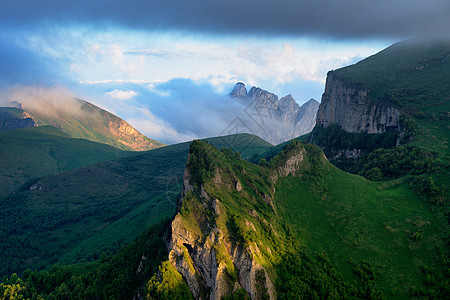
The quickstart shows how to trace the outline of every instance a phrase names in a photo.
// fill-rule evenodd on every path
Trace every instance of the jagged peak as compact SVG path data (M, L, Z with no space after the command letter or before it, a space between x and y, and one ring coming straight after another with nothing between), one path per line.
M309 104L314 103L320 104L316 99L312 98L306 102L305 103L305 104Z
M299 106L298 104L292 96L293 95L289 94L280 99L280 105L281 107L294 106Z
M239 83L236 83L231 93L230 94L231 97L236 98L246 98L247 96L247 90L245 84L241 82L237 82Z
M295 103L295 100L291 94L289 94L285 96L280 99L280 101L287 101L291 102L294 101Z
M248 95L252 97L260 95L264 95L270 98L274 98L277 100L278 100L278 96L273 93L267 91L258 87L253 86L248 93Z

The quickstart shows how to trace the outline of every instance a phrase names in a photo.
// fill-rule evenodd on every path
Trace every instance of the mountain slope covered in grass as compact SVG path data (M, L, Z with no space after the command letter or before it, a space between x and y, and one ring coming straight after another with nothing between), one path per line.
M1 216L0 255L1 269L0 274L4 275L14 272L20 272L28 268L39 269L57 262L73 262L90 260L98 258L102 252L113 253L123 244L130 241L148 226L175 212L177 199L182 186L184 170L190 143L182 143L139 153L116 150L120 154L127 154L124 158L97 163L57 174L31 180L24 185L15 193L0 199ZM231 148L242 153L242 157L248 157L257 152L267 150L271 145L258 137L247 134L206 139L220 148ZM51 140L45 140L45 145L51 148L61 144L57 136ZM44 161L34 160L34 155L24 163L48 164ZM60 137L75 149L73 141L91 142ZM54 128L48 127L62 136L66 135ZM35 127L37 131L47 127ZM63 154L61 149L58 149L59 156ZM20 129L28 132L32 129ZM29 143L38 143L33 140ZM116 149L105 145L101 146Z
M169 258L171 262L186 279L195 297L211 294L223 296L232 294L236 283L250 295L257 298L278 294L279 298L316 294L320 297L328 297L335 293L343 297L372 298L407 298L424 294L437 297L445 296L448 285L447 261L449 248L446 242L449 227L446 217L446 207L433 205L413 192L408 186L407 180L378 183L341 171L329 163L318 148L311 145L294 142L263 166L256 166L201 143L192 144L188 163L182 203L179 213L172 223L172 237ZM299 265L297 271L290 270L292 262ZM216 263L209 264L209 255Z
M357 63L328 73L329 85L325 92L322 107L319 111L317 124L339 124L350 120L326 119L332 117L338 118L339 113L348 109L347 107L326 107L327 103L339 104L338 99L332 99L341 96L337 90L342 89L347 93L347 106L351 103L354 104L354 111L349 118L356 120L362 117L356 112L363 106L372 106L377 109L371 113L376 114L377 110L382 111L384 107L391 107L391 116L381 121L392 126L399 126L398 130L403 136L400 142L407 142L414 135L413 144L419 147L445 155L449 154L448 139L450 135L450 83L448 79L450 70L450 39L414 39L397 43L372 56ZM393 113L397 108L400 112L400 116ZM327 110L336 113L327 116ZM398 119L399 125L394 121Z
M390 180L410 176L415 190L428 197L437 203L448 203L450 180L449 140L450 134L450 80L450 39L415 39L397 43L376 54L353 65L329 72L325 91L319 111L316 125L309 140L321 146L329 159L339 168L375 181ZM358 130L366 126L368 130Z
M71 137L76 138L80 138L110 145L123 150L145 151L163 146L163 144L145 136L122 119L113 114L86 101L68 97L47 96L47 97L42 96L27 100L23 103L13 102L17 107L11 108L10 107L0 108L4 113L0 115L0 128L9 129L31 126L39 126L50 125L60 129ZM11 109L15 109L15 124L10 120L14 115L11 115ZM27 125L23 122L28 121L33 121ZM25 121L23 115L27 117Z
M86 165L101 161L114 159L131 155L133 153L128 151L123 151L111 146L82 139L77 139L71 138L66 134L54 127L50 126L40 126L0 132L0 195L6 195L15 190L29 180L51 174L58 173Z

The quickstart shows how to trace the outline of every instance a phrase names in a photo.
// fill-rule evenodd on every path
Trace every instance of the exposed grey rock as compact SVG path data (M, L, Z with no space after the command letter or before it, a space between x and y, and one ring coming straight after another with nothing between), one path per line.
M37 190L42 190L42 186L39 184L32 184L29 189L30 191Z
M301 151L295 155L294 155L290 157L281 165L275 170L271 176L271 178L274 183L281 177L285 177L291 174L291 175L295 175L298 169L299 164L300 164L304 161L305 153L306 155L306 151L305 149L301 149Z
M236 98L246 98L247 96L247 91L244 83L240 82L238 82L234 87L231 93L230 94L231 97Z
M247 92L244 83L237 83L230 95L231 98L245 105L245 114L243 114L243 120L246 124L250 133L257 135L273 144L278 144L305 134L311 132L315 124L316 114L320 104L316 100L311 99L301 106L297 103L291 95L288 95L279 99L277 95L256 87L253 87Z
M356 159L360 157L362 152L360 149L350 149L352 150L346 149L341 149L337 151L337 153L330 159L334 160L343 157L350 159Z
M236 181L235 186L236 189L239 193L242 189L242 186L240 182L238 181Z
M208 237L204 238L190 228L196 225L185 223L181 214L177 214L171 225L172 232L168 247L170 261L186 280L191 291L196 299L221 299L225 296L242 287L248 292L252 299L259 299L257 284L257 274L263 272L265 276L264 285L270 299L276 299L273 285L266 270L254 259L254 255L260 255L260 251L257 245L252 245L249 249L229 243L215 223L207 224L210 229ZM213 209L218 216L223 208L219 200L209 196L202 187L202 202ZM226 262L223 258L223 254L229 258L238 274L238 280L230 283ZM192 188L189 184L190 171L186 167L182 195L186 195ZM254 225L248 220L250 226L255 229Z
M346 84L329 73L327 79L325 90L317 115L317 119L316 123L318 126L327 127L332 124L338 124L344 131L350 132L384 133L388 128L399 128L399 122L400 110L388 104L384 103L370 101L367 95L369 91L366 89L346 86Z

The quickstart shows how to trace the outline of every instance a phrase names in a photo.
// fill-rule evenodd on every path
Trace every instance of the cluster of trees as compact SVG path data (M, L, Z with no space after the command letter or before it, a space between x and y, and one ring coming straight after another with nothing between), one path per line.
M358 159L353 167L355 172L373 181L389 180L402 177L406 175L416 175L426 173L433 173L438 171L438 167L432 155L423 150L411 145L404 145L391 149L385 149L379 148L367 155L365 155Z
M157 274L152 277L147 284L147 289L146 298L152 300L163 300L167 299L178 300L189 300L194 298L185 280L182 276L173 266L169 261L164 261L160 266Z
M289 254L283 256L279 264L276 265L277 278L276 282L277 298L282 299L382 299L382 293L377 287L371 275L367 275L368 270L359 268L360 281L351 283L345 282L340 274L331 263L329 259L323 254L316 254L312 253L303 247L297 249Z
M201 186L202 183L207 181L212 175L216 164L212 156L213 155L208 155L210 151L209 146L203 142L198 140L194 140L190 145L189 156L187 164L187 168L191 169L191 184L193 184L195 189Z
M363 176L369 180L378 181L390 180L408 176L410 185L417 194L427 197L430 202L434 204L443 205L445 201L447 193L445 186L440 186L433 181L433 176L438 175L445 166L440 163L432 154L422 149L406 144L408 145L402 145L392 149L384 149L380 148L355 160L355 162L349 167L348 171Z
M55 265L51 269L43 271L25 271L20 278L15 274L3 279L0 285L0 295L14 295L15 299L128 299L137 294L146 295L145 283L158 271L158 267L167 257L164 238L168 233L170 226L170 220L166 219L146 230L131 243L125 246L116 254L111 256L103 255L101 260L83 264L64 266Z
M433 179L433 175L439 174L443 166L434 155L423 149L414 146L410 143L418 132L417 126L414 119L405 114L401 114L399 121L400 129L400 134L395 130L389 130L382 134L352 133L345 132L339 125L332 125L326 128L316 127L313 132L314 142L324 147L324 151L329 158L333 158L339 150L345 150L358 149L362 151L362 155L358 158L354 159L342 157L333 160L334 164L345 171L363 176L369 180L378 181L397 179L409 175L411 186L418 194L426 196L433 204L444 204L447 192L444 186L438 186Z
M411 294L412 296L425 298L430 299L447 299L450 294L450 262L448 259L443 262L444 269L445 267L443 276L439 274L436 274L437 272L431 268L424 266L421 269L421 276L423 276L425 287L413 287Z
M411 177L410 184L414 191L420 195L426 196L431 203L439 205L444 205L447 198L447 191L444 186L440 186L436 185L431 175L427 174L423 174L423 175Z
M346 150L358 149L364 152L370 152L379 148L392 148L396 146L398 136L398 132L394 129L388 130L381 134L369 134L365 132L355 133L350 133L345 131L338 124L333 124L325 128L325 127L316 126L312 133L314 143L323 147L325 154L329 157L333 157L335 152L339 150Z
M142 200L137 198L133 201L113 201L116 199L103 199L99 201L88 197L82 200L86 203L83 209L64 210L54 211L34 210L30 208L30 201L26 193L19 192L0 199L0 254L0 275L10 274L14 272L21 272L30 267L37 268L54 263L64 251L65 246L55 236L68 231L64 242L68 243L82 237L72 229L78 226L82 227L89 221L99 223L111 223L123 216L133 207L137 206ZM29 257L41 257L38 263L29 261Z

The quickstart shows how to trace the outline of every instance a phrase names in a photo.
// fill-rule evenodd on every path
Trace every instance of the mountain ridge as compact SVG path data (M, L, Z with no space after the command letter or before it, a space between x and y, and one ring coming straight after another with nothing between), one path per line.
M163 144L147 137L142 134L125 121L117 116L86 101L79 99L68 99L62 98L60 102L56 101L48 101L44 99L36 99L22 103L15 101L11 103L17 111L15 118L16 126L7 126L6 122L2 127L12 129L20 127L24 127L50 125L58 128L73 138L81 138L113 146L122 150L143 151L152 149L163 146ZM7 121L3 113L0 117L0 125ZM1 111L11 111L12 108L2 108ZM21 112L22 117L18 116Z

